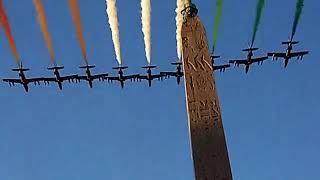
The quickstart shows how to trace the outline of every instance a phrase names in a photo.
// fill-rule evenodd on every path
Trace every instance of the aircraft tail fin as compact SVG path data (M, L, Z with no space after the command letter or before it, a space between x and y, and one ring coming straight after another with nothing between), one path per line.
M97 67L94 65L84 65L86 66L81 66L78 68L83 69L91 69Z
M146 69L153 69L157 67L158 66L151 65L147 65L149 66L144 66L141 68Z
M255 51L259 50L259 48L255 48L251 47L250 48L244 49L241 51L247 52L251 51Z
M26 71L30 71L30 69L26 68L16 68L12 69L12 71L17 72L21 71L25 72Z
M221 57L222 56L212 55L211 56L212 59L217 59Z
M60 70L65 68L62 66L53 66L55 67L50 67L46 69L53 71L51 70Z
M182 62L174 62L170 64L173 65L177 65L175 66L179 65L182 65Z
M300 42L298 41L285 41L287 42L282 42L283 45L287 45L291 43L292 44L298 44Z
M115 67L111 69L117 70L121 70L128 69L128 67L126 66L117 66L119 67Z

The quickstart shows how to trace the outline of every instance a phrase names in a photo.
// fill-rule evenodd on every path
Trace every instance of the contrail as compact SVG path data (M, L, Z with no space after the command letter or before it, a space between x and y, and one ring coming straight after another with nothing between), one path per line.
M295 34L297 29L297 28L302 12L304 5L304 0L297 0L296 7L296 9L294 21L292 31L292 39Z
M7 15L5 11L5 8L2 0L0 0L0 22L1 24L4 29L6 35L9 42L10 47L15 58L17 65L20 66L21 64L21 62L19 54L18 54L14 39L12 34L9 22Z
M141 1L142 13L142 19L141 17L142 23L142 30L144 35L145 49L147 60L150 65L151 63L151 4L150 0L143 0Z
M117 13L116 0L106 0L107 6L107 13L109 20L110 27L112 35L112 38L115 50L117 60L118 62L120 66L122 62L121 59L121 50L120 41L119 28L118 17Z
M184 7L184 3L183 0L177 0L176 17L176 33L177 49L177 53L179 60L181 60L182 46L182 40L181 33L183 21L183 15L181 14L181 10L182 11Z
M48 29L48 24L46 18L45 12L42 1L40 0L33 0L34 5L37 12L37 15L38 21L40 25L42 33L43 33L44 39L47 45L47 49L48 48L52 63L55 65L57 65L56 62L54 50L53 48L51 36Z
M221 20L223 5L223 0L217 0L216 5L216 11L214 20L214 24L213 41L213 50L212 48L213 52L216 47L217 42L218 38L219 29L220 29Z
M256 33L257 33L261 18L263 9L265 4L265 0L258 0L258 3L256 9L256 14L255 21L253 29L253 34L251 44L252 46L256 38Z
M77 0L69 0L70 7L72 15L73 20L75 25L77 34L80 44L82 52L83 57L86 64L88 65L87 53L86 52L85 39L84 41L82 30L80 16L79 6L78 5Z

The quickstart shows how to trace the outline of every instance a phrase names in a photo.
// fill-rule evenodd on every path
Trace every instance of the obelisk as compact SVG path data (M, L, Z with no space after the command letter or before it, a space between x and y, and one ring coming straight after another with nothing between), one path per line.
M185 9L184 23L182 29L183 53L183 63L185 78L186 99L187 103L188 119L190 136L192 148L192 154L194 165L195 180L232 180L232 175L222 120L218 96L215 82L213 74L213 69L209 52L206 31L197 14L198 11L195 6L192 4Z

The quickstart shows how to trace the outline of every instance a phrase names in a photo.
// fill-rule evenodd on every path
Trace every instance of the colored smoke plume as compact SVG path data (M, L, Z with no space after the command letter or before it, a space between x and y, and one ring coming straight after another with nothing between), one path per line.
M85 41L83 37L83 34L81 24L80 13L78 4L77 0L69 0L70 8L74 24L75 24L75 26L77 34L81 49L84 60L86 64L87 66L88 64L88 62L86 50Z
M116 55L116 58L120 66L121 64L121 48L120 43L119 26L118 17L116 4L116 0L106 0L107 6L107 13L109 21L110 29L111 29L112 37L113 42Z
M213 52L215 47L216 48L217 41L218 39L218 35L220 27L222 14L223 4L223 0L217 0L216 4L216 8L214 22L213 40L213 50L212 48Z
M142 15L142 19L141 17L142 25L142 30L144 35L145 51L147 60L150 65L151 63L151 0L143 0L141 1Z
M292 30L292 39L295 34L297 29L297 28L302 12L304 5L304 0L297 0L296 7L295 16L293 25Z
M184 7L184 3L183 0L177 0L176 17L176 33L177 49L177 53L179 60L181 60L182 46L182 35L181 35L183 20L183 15L181 14L181 10L182 11Z
M256 34L258 30L261 19L262 13L264 8L265 2L265 0L258 0L258 3L256 9L256 14L255 21L253 29L253 34L251 42L251 45L253 45L256 38Z
M184 3L186 6L190 6L192 2L191 0L184 0Z
M9 42L10 47L15 58L17 65L20 66L21 64L21 62L19 54L18 54L14 39L12 34L10 24L7 15L5 11L5 8L2 0L0 0L0 22L2 26L3 27L7 38Z
M37 14L38 21L40 25L42 33L43 33L44 39L47 45L47 47L49 51L50 57L53 64L56 65L56 62L54 50L53 48L51 36L48 29L48 24L46 18L45 12L43 4L41 0L33 0L33 1Z

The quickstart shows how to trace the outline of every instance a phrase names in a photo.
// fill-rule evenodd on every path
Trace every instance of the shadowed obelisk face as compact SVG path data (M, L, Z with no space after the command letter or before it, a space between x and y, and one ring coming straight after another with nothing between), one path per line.
M220 112L219 101L216 90L213 75L213 70L209 53L206 33L204 28L198 17L188 17L182 27L183 51L183 64L185 75L185 82L187 101L188 116L191 141L195 173L196 180L231 180L232 178L230 165L222 121Z

